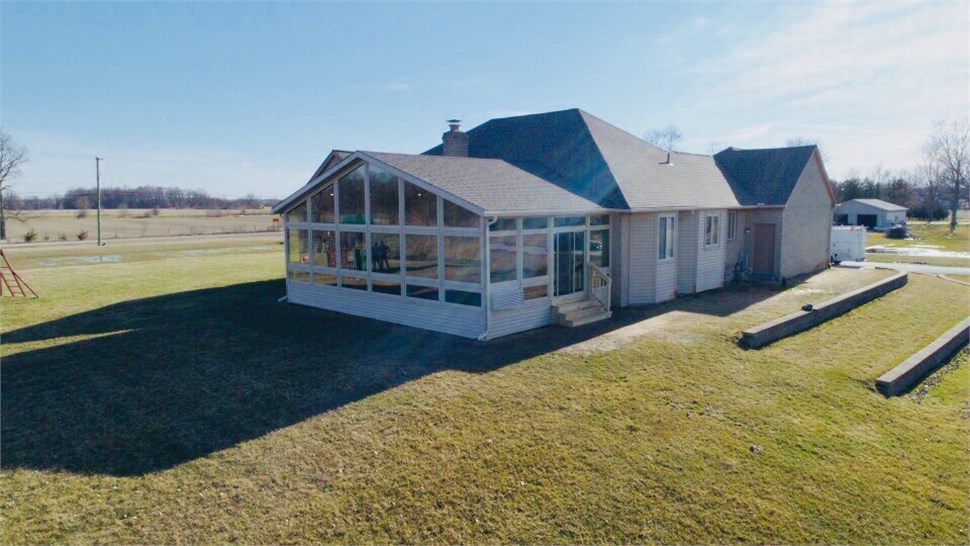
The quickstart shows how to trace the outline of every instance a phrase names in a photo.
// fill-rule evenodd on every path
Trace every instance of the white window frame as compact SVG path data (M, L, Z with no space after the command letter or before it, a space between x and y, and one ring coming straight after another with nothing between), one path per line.
M727 232L727 240L730 241L735 240L737 237L738 220L739 216L738 211L728 211Z
M669 214L671 215L660 215L658 218L658 234L657 253L658 261L664 262L675 259L676 255L677 235L677 215ZM665 257L660 257L660 245L661 241L660 234L660 225L667 222L666 230L667 238L663 241L666 247Z
M703 228L704 246L705 250L718 248L720 245L720 214L703 214L704 223ZM711 224L710 232L707 227L710 220ZM710 239L708 239L708 234L710 234Z

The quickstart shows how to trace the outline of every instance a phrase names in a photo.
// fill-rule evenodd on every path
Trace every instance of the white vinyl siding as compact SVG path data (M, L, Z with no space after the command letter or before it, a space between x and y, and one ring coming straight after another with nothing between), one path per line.
M722 287L724 281L725 245L719 243L724 237L725 223L723 219L726 211L718 211L714 212L706 212L700 215L699 229L704 230L709 227L709 231L703 237L698 239L699 248L697 256L697 273L695 291L700 292ZM713 241L709 245L707 241Z
M504 310L493 310L492 315L489 334L490 339L549 325L553 323L553 313L549 298L541 298L533 300L528 300L520 307Z
M698 238L698 224L700 215L693 212L680 212L678 219L679 230L677 250L677 292L683 294L691 294L695 292L698 248L704 242Z
M629 305L655 303L657 251L657 215L653 213L632 214L630 218L629 295Z

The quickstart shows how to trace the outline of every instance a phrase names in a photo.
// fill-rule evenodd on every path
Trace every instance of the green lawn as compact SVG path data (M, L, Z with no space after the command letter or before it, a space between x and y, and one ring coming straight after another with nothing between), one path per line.
M902 248L915 247L931 247L941 251L946 251L970 253L970 224L962 223L958 225L955 232L950 233L948 224L944 222L929 223L913 221L907 225L915 238L908 240L896 240L887 238L884 233L870 231L867 235L867 246L878 246ZM901 263L914 263L941 266L970 267L970 257L932 256L906 256L868 252L865 257L868 261L888 263L896 262Z
M36 300L2 299L0 497L3 543L136 543L485 542L870 543L966 544L968 536L970 406L966 355L924 397L884 398L874 390L874 379L967 315L968 287L929 276L910 275L910 285L816 329L758 351L744 351L734 344L738 330L870 281L886 272L833 270L783 291L754 287L712 293L656 307L617 310L615 320L572 330L550 328L482 343L276 302L283 293L282 255L249 242L232 252L192 253L162 245L145 247L116 263L32 265L22 273L44 297Z
M903 247L933 245L943 250L970 252L970 224L964 223L958 224L956 231L951 234L948 223L942 222L930 223L914 221L907 224L913 235L913 239L905 240L888 239L884 233L872 231L867 233L867 246L888 246Z

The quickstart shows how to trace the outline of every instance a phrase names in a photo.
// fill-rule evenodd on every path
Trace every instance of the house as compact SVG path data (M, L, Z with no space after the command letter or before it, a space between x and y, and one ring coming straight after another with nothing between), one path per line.
M874 230L881 231L901 223L905 223L908 208L877 199L852 199L838 204L835 210L834 223L838 225L861 225Z
M828 267L830 227L835 200L816 146L758 150L727 149L713 156L666 152L579 109L491 120L465 133L454 119L439 145L418 155L360 151L332 151L307 183L273 208L284 216L286 239L287 297L291 302L473 338L489 339L558 322L571 327L609 317L613 306L651 304L724 286L736 269L750 271L755 278L776 281Z

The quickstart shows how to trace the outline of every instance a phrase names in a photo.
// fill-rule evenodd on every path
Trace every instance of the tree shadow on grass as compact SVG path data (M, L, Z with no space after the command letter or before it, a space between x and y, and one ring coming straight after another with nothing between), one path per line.
M283 281L267 281L194 291L124 302L3 334L4 344L44 341L70 336L93 335L98 337L15 353L3 359L0 371L0 458L4 469L22 468L129 476L162 470L201 457L418 378L447 369L481 374L537 355L544 354L678 308L679 304L619 311L612 320L575 329L547 328L503 338L485 343L297 305L276 304L276 297L284 292ZM734 302L738 309L771 295L771 291L755 290ZM697 297L682 305L703 310Z

